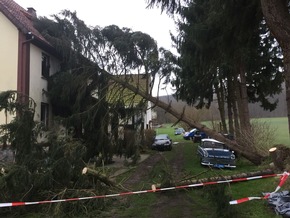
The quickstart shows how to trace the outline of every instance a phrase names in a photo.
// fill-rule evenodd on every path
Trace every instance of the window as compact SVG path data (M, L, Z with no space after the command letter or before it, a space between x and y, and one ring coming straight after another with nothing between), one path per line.
M50 57L47 55L43 53L42 54L42 75L44 78L48 78L49 77L50 65Z
M47 127L48 127L48 123L49 119L48 120L49 116L49 104L45 103L41 103L41 122Z
M222 143L215 142L209 141L204 141L202 145L202 147L207 148L219 148L223 149L224 148L224 144Z

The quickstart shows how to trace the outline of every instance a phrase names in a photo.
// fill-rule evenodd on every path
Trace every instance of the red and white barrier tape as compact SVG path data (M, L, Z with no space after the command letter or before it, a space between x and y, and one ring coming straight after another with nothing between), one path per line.
M232 205L238 204L253 200L262 200L267 199L272 196L271 195L271 194L276 193L282 186L286 181L290 174L289 172L285 172L282 174L280 174L281 178L280 176L280 181L278 185L275 190L275 191L272 192L265 195L266 196L260 197L249 197L243 198L236 200L235 200L228 202Z
M214 181L201 183L186 185L172 187L162 188L155 188L157 187L153 184L151 188L153 189L140 191L126 192L114 194L103 195L86 197L76 198L63 199L55 200L50 200L31 202L18 202L4 203L0 203L0 208L5 207L13 207L18 206L35 205L39 204L56 203L65 202L76 201L94 199L105 198L122 196L148 193L166 191L178 189L182 189L196 187L211 185L217 184L228 183L247 181L259 179L261 179L273 177L284 175L285 174L267 174L269 175L256 176L244 178L240 178L228 180ZM285 178L283 182L284 183L285 182L287 178ZM282 185L282 179L279 185Z

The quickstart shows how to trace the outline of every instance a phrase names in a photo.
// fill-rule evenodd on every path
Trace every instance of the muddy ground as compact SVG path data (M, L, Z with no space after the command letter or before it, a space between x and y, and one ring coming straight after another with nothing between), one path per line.
M194 199L187 194L186 190L175 190L171 191L161 192L156 193L158 197L156 201L151 205L147 205L151 208L150 211L150 218L176 218L178 212L178 216L183 218L192 217L196 217L193 210L192 204L195 204ZM140 163L138 165L134 172L123 184L124 187L129 190L134 190L134 185L136 188L136 184L140 184L148 180L151 172L153 168L156 164L160 164L164 158L163 152L157 152L150 156ZM168 165L170 167L169 171L171 172L172 178L174 181L178 181L183 175L184 159L183 144L179 144L177 148L174 150L175 154L173 158ZM118 218L120 217L125 217L121 215L115 216L112 216ZM144 217L141 213L140 211L140 217ZM173 214L172 211L176 211Z

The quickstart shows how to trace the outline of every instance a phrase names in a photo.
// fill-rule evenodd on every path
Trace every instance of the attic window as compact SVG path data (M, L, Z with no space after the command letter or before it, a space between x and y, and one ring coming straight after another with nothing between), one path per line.
M48 78L49 77L50 65L50 57L47 55L43 53L42 54L42 75L44 78Z

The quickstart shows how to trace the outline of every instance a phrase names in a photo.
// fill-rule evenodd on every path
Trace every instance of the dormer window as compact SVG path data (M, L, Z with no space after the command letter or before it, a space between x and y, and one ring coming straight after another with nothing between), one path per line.
M42 75L44 78L48 78L49 77L50 65L50 57L47 55L43 53L42 54Z

